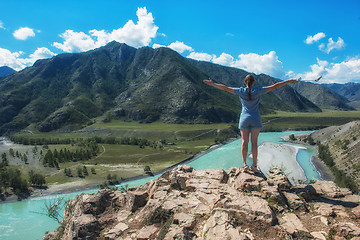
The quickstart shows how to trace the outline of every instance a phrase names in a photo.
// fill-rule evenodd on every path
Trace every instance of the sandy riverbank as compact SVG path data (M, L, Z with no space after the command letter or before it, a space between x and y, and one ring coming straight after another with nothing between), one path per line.
M302 181L306 181L307 179L304 171L296 160L296 156L300 148L301 149L307 149L304 147L285 144L267 142L263 142L258 148L258 165L262 172L266 174L270 168L274 167L278 167L282 168L290 181L294 185L298 184L298 180Z
M334 181L335 177L333 175L330 169L328 168L324 162L323 162L318 158L318 154L314 154L316 155L311 156L310 162L313 164L316 170L319 174L321 179L327 181Z
M315 168L316 170L319 174L321 179L325 181L334 181L335 178L332 173L328 166L322 161L320 160L318 156L318 152L315 153L317 154L312 155L310 161ZM300 144L304 144L304 143L298 140L294 142L290 141L289 140L289 136L283 136L282 138L284 142L290 142ZM295 136L298 138L302 136L306 136L309 134L300 134ZM324 130L324 129L314 132L323 132Z

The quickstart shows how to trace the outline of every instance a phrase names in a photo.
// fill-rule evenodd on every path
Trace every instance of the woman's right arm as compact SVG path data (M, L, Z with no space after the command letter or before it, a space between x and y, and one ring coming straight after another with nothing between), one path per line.
M234 93L233 90L233 88L231 87L226 86L226 85L214 83L210 77L209 80L203 80L205 84L206 83L208 85L213 86L219 89L232 93Z
M267 92L269 92L284 86L290 83L294 84L298 82L298 80L294 79L290 79L288 80L276 83L272 85L267 87Z

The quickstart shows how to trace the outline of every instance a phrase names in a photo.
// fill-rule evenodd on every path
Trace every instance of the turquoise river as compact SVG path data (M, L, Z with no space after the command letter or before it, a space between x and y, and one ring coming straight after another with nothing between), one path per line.
M55 195L33 198L23 201L0 204L0 240L10 240L25 239L29 240L36 239L41 239L44 235L46 231L54 231L59 225L56 221L49 218L49 217L38 214L35 212L43 212L44 204L59 197L70 199L81 193L81 191L69 194ZM241 167L242 165L240 154L241 139L232 142L214 150L196 159L188 164L197 170L221 168L226 170L232 167ZM321 180L318 173L310 162L310 157L317 151L313 148L307 146L305 150L300 149L297 155L297 160L305 172L307 179ZM282 143L281 137L293 134L306 134L311 132L305 131L290 131L286 132L282 132L260 133L259 138L259 145L264 142ZM145 178L125 183L131 186L137 186L142 185L153 178L157 178L158 176ZM85 191L88 193L96 192L98 189Z

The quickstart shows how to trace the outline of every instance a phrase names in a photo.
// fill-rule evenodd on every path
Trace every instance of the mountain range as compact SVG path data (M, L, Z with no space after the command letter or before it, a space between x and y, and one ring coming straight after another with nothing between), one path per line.
M185 58L176 52L168 48L156 48L144 47L137 49L118 42L112 42L103 47L83 53L71 53L61 54L49 59L38 60L34 65L23 70L0 78L0 132L15 131L26 127L31 124L36 125L38 130L46 132L57 129L83 126L92 123L95 118L104 115L112 115L118 117L123 117L142 122L162 121L168 123L204 123L237 122L241 107L238 97L204 84L202 80L211 77L214 81L235 87L243 86L243 80L248 72L238 69ZM294 112L299 111L321 111L321 107L347 110L353 109L346 103L350 101L326 87L316 84L318 97L313 98L310 92L315 86L305 83L295 87L286 86L263 96L260 105L260 112L267 113L279 110ZM280 81L264 74L254 75L257 86L267 86ZM333 97L334 101L319 101Z
M302 95L318 106L323 109L342 110L356 110L348 104L351 102L345 97L325 86L308 82L299 82L291 86Z
M7 66L3 66L1 67L0 68L0 77L2 77L16 72L15 70Z
M349 100L350 102L348 105L354 108L360 108L360 83L353 83L339 84L336 83L332 84L321 84L324 86L332 90Z

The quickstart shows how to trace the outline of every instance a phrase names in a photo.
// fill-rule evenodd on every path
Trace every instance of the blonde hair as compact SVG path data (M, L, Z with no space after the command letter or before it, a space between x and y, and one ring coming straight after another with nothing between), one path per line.
M249 101L250 100L252 100L251 95L251 88L253 85L255 81L253 76L250 74L246 76L244 81L248 88Z

